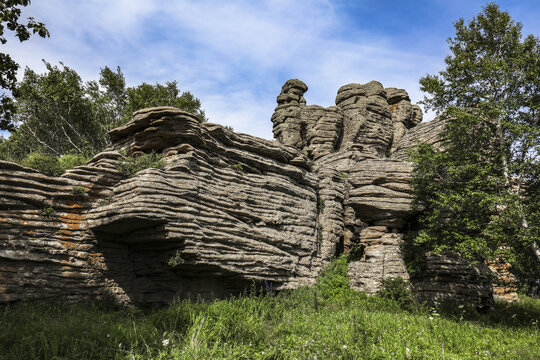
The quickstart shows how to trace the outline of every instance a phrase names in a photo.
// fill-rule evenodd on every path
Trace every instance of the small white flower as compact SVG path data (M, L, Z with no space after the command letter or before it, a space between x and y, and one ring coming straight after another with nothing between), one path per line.
M110 338L110 334L107 334L106 337L109 338Z
M433 320L434 319L431 315L429 318L429 320Z
M345 345L343 345L343 349L347 349L347 346Z
M168 346L170 342L170 341L169 339L166 339L162 340L162 345L164 346Z

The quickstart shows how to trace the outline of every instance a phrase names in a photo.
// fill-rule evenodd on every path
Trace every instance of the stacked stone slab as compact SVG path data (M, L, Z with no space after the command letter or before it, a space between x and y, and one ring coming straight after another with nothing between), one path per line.
M334 106L327 108L307 104L296 99L284 106L282 100L293 85L303 95L308 87L297 79L287 81L278 99L278 104L272 117L275 137L282 143L296 147L314 161L314 171L319 179L319 192L325 204L331 204L332 223L329 215L322 216L323 238L327 244L336 244L336 250L359 257L349 265L350 285L355 289L373 294L380 290L385 279L399 277L410 280L401 251L401 246L408 224L413 216L411 179L414 166L407 161L407 151L421 141L438 146L445 121L441 118L422 124L422 112L419 106L412 104L406 90L384 87L374 80L366 84L350 84L342 86L338 91ZM412 279L422 301L432 299L439 301L446 297L454 297L454 289L459 289L459 296L455 297L458 301L468 301L481 307L489 303L485 295L491 292L491 286L477 270L468 269L465 262L456 260L454 268L460 275L444 277L439 262L429 257L430 271ZM441 291L435 293L429 280L434 282L442 281ZM341 174L343 181L336 181L336 173ZM450 257L444 261L451 263L454 258Z
M343 253L356 254L358 258L348 267L352 288L376 294L387 277L409 278L400 250L403 235L411 216L411 164L405 161L407 149L419 140L437 144L442 120L421 124L421 112L404 90L383 87L379 82L345 85L339 89L335 106L327 108L306 104L304 96L308 86L294 78L284 84L272 120L276 142L236 133L216 124L200 124L195 116L168 106L137 111L129 123L110 132L112 147L94 157L88 164L76 168L59 177L50 177L12 163L0 161L0 302L39 298L86 300L111 296L119 302L146 305L162 305L176 298L221 297L239 293L254 283L271 282L276 290L312 284L331 258ZM128 159L152 152L163 155L163 167L144 169L131 176L123 172L122 165Z
M297 150L271 141L234 133L219 125L199 123L194 116L174 108L153 108L137 112L129 124L110 133L115 145L111 151L99 154L86 165L57 178L49 177L11 163L0 161L0 301L10 301L44 297L77 300L112 296L121 302L147 305L168 303L176 297L218 297L241 292L253 283L271 282L275 290L313 283L323 264L321 248L333 248L318 241L317 178L311 173L307 158ZM124 157L154 151L164 155L164 169L143 169L132 178L122 174L120 165ZM82 186L85 194L77 194Z
M453 254L438 254L428 253L426 257L425 267L414 274L413 283L417 299L421 302L434 303L441 303L448 300L458 303L467 303L475 307L479 310L487 311L493 307L494 303L493 289L491 284L492 274L486 265L482 264L471 265L469 262L462 259Z

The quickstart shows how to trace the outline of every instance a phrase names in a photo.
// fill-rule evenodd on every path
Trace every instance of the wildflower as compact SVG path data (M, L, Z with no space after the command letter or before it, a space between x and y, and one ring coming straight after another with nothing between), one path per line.
M170 342L170 341L169 339L166 339L162 340L162 345L164 346L168 346Z
M272 283L267 281L268 280L264 280L265 288L266 288L266 292L269 293L272 291Z
M429 318L429 320L433 320L434 319L431 315Z
M110 334L107 334L106 337L109 338L110 338Z
M347 345L343 345L343 349L347 349Z

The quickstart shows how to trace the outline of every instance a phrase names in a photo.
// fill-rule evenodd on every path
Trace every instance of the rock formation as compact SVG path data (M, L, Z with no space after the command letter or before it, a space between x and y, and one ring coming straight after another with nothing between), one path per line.
M425 269L419 272L414 274L413 283L417 300L421 302L440 303L448 299L460 303L467 303L482 311L490 310L494 304L494 300L493 291L491 283L492 279L491 273L486 264L480 264L472 265L468 262L452 254L439 254L427 253L426 259Z
M418 141L437 142L442 123L439 119L421 125L422 112L401 89L385 88L378 82L345 85L338 90L335 106L327 108L307 104L303 96L308 87L300 80L288 80L277 98L278 105L272 117L276 142L236 133L216 124L200 124L193 115L168 106L137 111L129 123L110 132L113 148L95 156L89 163L54 178L12 163L0 161L0 302L39 298L80 300L110 296L123 303L161 305L177 297L218 297L241 292L252 283L271 282L275 290L312 284L332 257L342 253L354 253L358 258L350 264L349 274L353 288L371 293L379 290L385 277L409 278L400 250L403 234L411 215L411 164L405 161L407 149ZM148 168L130 178L120 170L125 158L152 152L163 154L163 169Z

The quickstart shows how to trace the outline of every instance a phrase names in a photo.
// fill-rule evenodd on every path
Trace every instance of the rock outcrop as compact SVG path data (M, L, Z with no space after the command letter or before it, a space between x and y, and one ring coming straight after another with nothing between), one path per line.
M276 141L270 141L243 134L237 134L217 124L200 124L193 115L168 106L137 111L129 123L110 132L113 148L95 156L90 162L54 179L16 164L0 161L0 302L39 298L80 300L110 296L123 303L161 305L177 297L219 297L241 292L252 283L271 282L275 290L312 284L332 257L342 253L356 254L357 259L350 264L349 274L353 288L371 293L377 292L386 278L399 276L409 278L399 247L411 212L411 164L405 161L407 149L418 141L437 142L442 122L438 120L419 125L422 115L419 106L412 105L405 90L384 87L378 82L345 85L338 90L335 106L327 108L307 104L303 96L308 87L300 80L288 80L283 87L272 119ZM136 157L152 152L163 155L163 167L140 170L132 178L120 170L127 157Z
M463 260L452 254L436 254L428 253L426 257L425 269L414 274L413 281L417 299L422 302L432 303L441 303L448 300L459 303L467 303L474 306L479 310L485 311L491 309L494 304L493 290L491 284L492 277L490 271L486 265L482 264L471 265L468 261Z

